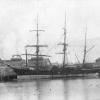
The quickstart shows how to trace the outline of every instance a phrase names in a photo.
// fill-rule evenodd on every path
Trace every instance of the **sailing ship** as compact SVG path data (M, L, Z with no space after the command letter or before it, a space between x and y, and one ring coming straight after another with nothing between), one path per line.
M60 74L62 75L66 75L66 77L77 77L81 76L79 77L94 75L92 74L96 75L100 73L100 68L94 68L93 65L86 63L86 57L87 53L94 47L91 47L88 51L87 48L87 26L86 29L85 34L84 49L83 60L82 64L76 65L74 64L70 66L68 63L68 57L67 59L68 54L67 53L68 47L68 43L66 43L66 40L67 36L66 38L67 33L66 24L66 12L65 15L65 19L64 32L64 36L63 43L62 43L58 45L63 45L63 52L62 53L58 53L58 54L62 54L63 55L63 59L62 66L60 69Z
M67 34L66 25L66 15L65 13L65 17L64 34L64 40L62 44L60 45L63 45L63 52L59 54L63 54L63 63L61 68L60 68L57 66L53 66L50 61L48 55L44 55L40 54L40 47L47 47L47 45L40 45L39 42L39 31L45 31L43 30L39 30L38 25L38 15L37 18L37 28L36 30L32 30L32 31L36 31L37 35L36 33L37 40L35 45L27 45L26 47L25 54L21 54L26 56L26 63L24 67L12 67L10 64L9 67L11 67L17 74L19 79L24 79L29 78L27 79L33 78L31 79L38 78L60 78L73 77L82 76L86 76L90 74L93 74L100 73L100 68L98 68L88 67L85 61L86 61L86 56L87 52L86 45L86 34L85 32L85 37L84 54L83 63L79 66L73 67L69 67L69 66L68 62L66 65L66 56L67 52L66 54L68 47L68 43L66 43L66 32ZM29 48L36 48L36 50L35 54L31 54L27 52L28 47ZM28 56L31 56L30 60L29 58L28 60ZM18 57L20 58L19 55Z
M25 54L21 54L24 55L25 55L26 59L25 66L21 67L22 66L18 67L12 67L10 64L9 67L11 67L17 74L17 75L21 77L22 76L23 78L23 75L27 75L25 77L29 76L34 75L34 77L43 78L47 78L51 76L52 75L51 68L52 70L52 65L49 58L51 56L40 54L40 48L47 47L49 46L45 45L41 45L39 42L39 31L43 31L45 30L41 30L39 29L38 20L38 15L37 17L37 28L36 30L32 30L32 31L36 31L36 36L37 40L35 45L26 45L25 48L26 48L25 50ZM19 58L21 62L22 60L22 58L18 55L17 54L15 58L13 55L13 59L12 57L11 61L13 60L15 62L19 62ZM33 53L31 54L26 51L28 51L27 49L29 48L36 48L36 51L34 55ZM28 56L31 56L30 60L29 58L28 60Z

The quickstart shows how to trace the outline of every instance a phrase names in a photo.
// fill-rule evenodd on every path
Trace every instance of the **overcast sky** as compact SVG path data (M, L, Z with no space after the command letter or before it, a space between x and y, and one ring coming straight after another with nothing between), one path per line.
M84 33L85 27L87 24L88 30L88 38L93 38L100 37L100 0L0 0L0 57L4 59L5 58L7 59L11 57L11 55L17 52L22 53L24 52L24 46L27 44L35 44L36 33L34 32L30 32L30 30L35 29L36 29L36 22L37 12L39 16L39 28L45 30L45 32L40 32L40 40L42 44L47 44L52 47L57 40L59 40L59 42L63 41L59 39L63 34L64 21L65 11L66 8L66 19L67 27L66 25L68 40L71 41L77 39L84 39Z

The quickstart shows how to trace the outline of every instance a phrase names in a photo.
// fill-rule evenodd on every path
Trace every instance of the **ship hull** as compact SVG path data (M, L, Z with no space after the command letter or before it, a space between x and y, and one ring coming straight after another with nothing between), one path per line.
M98 76L99 75L95 73L93 74L76 74L62 75L18 75L17 78L19 80L28 80L41 79L69 79L82 78L97 78Z
M63 71L39 71L27 69L14 69L14 70L17 74L17 79L20 80L25 80L40 79L51 79L66 78L77 78L88 77L86 78L98 77L99 76L99 72L100 72L98 69L90 69L86 70L88 69L82 70L83 69L80 70L76 69L78 70L74 69L67 69Z

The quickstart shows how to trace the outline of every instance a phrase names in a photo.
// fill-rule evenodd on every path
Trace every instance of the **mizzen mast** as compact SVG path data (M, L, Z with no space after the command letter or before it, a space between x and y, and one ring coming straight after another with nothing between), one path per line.
M87 48L87 28L86 26L85 37L84 48L84 52L83 61L83 65L82 66L84 67L86 60Z

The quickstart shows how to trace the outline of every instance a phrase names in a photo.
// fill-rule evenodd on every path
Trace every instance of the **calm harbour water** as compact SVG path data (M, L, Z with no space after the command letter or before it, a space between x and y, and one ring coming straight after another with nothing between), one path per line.
M24 81L18 82L19 81L15 82L9 82L3 83L5 82L0 83L0 100L100 100L100 79L73 79L67 80L69 79L64 80L58 79L60 80L35 80L28 82Z

